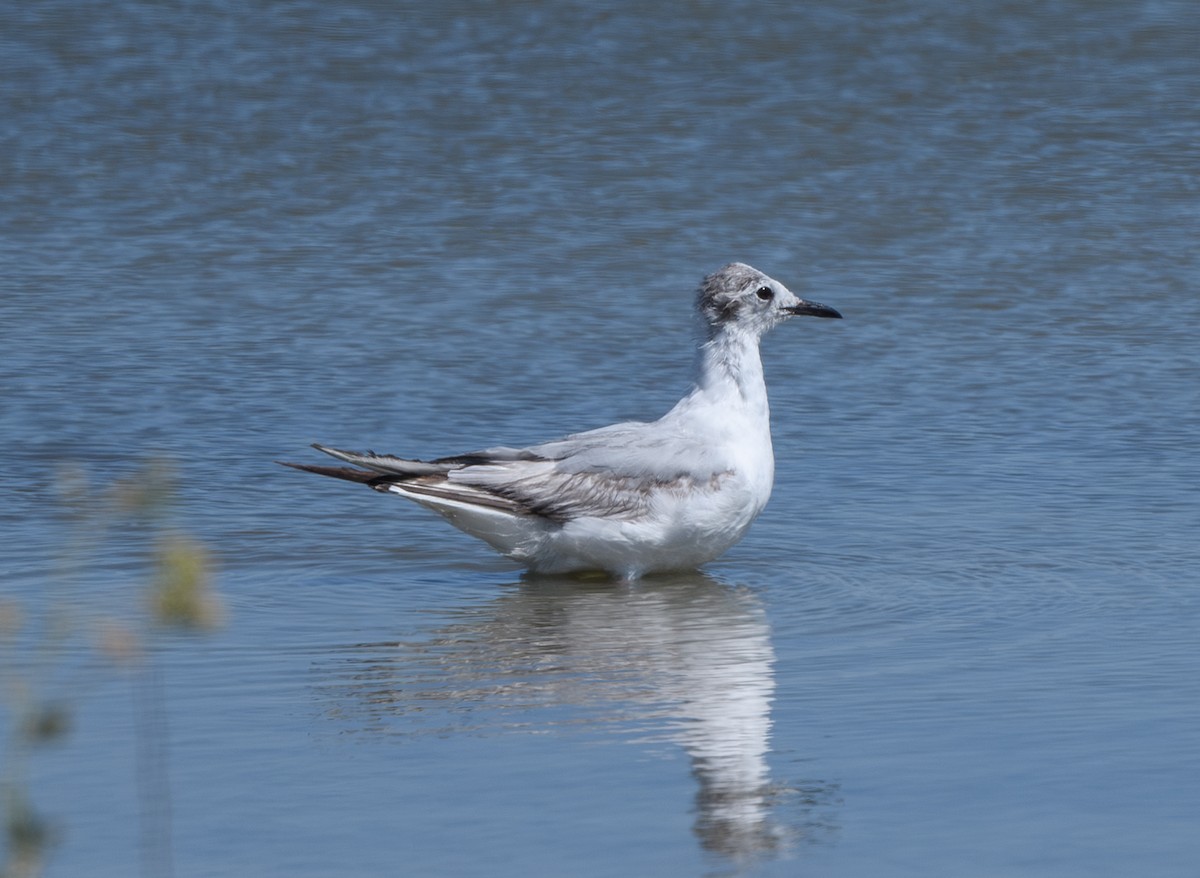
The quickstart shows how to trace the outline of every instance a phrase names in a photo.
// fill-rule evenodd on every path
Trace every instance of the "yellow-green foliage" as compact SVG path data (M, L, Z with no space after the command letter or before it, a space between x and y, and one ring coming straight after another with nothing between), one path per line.
M158 624L189 629L206 629L216 627L221 619L221 607L211 588L208 557L203 547L194 540L176 535L163 539L157 550L157 570L151 593L152 616Z
M75 693L86 691L97 666L111 669L153 662L153 640L168 631L213 629L222 621L222 607L213 587L212 565L204 545L170 526L169 513L175 494L169 467L154 462L135 475L101 490L93 490L79 470L63 472L58 481L71 516L71 531L61 563L61 582L47 582L47 601L32 609L11 599L0 602L0 715L4 720L0 799L3 821L0 878L34 878L42 874L47 854L59 832L36 808L25 770L34 750L59 740L71 732ZM87 576L89 559L116 527L144 537L152 564L137 576L143 581L143 605L115 606L104 619L79 621L71 611L70 585ZM64 645L73 640L88 643L95 662L68 662ZM139 735L152 733L139 723ZM90 680L76 679L86 673Z

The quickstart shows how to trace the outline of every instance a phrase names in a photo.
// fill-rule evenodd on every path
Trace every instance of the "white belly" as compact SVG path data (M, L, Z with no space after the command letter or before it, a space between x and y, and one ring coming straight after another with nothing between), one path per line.
M633 519L579 518L544 536L530 553L519 552L509 555L539 572L555 573L589 570L603 570L614 575L632 578L651 572L692 569L716 558L741 539L764 505L769 492L755 491L741 479L732 478L721 483L719 490L661 498L649 515Z

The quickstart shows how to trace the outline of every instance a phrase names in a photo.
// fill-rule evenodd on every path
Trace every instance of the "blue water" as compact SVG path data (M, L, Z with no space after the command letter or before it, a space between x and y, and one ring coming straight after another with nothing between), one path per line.
M4 445L0 599L34 620L44 607L71 608L84 644L94 618L138 613L146 533L119 525L82 549L60 495L82 471L94 491L166 457L178 476L172 519L213 553L226 624L209 635L160 637L152 674L89 665L83 644L51 691L72 706L71 735L30 759L30 791L58 832L46 875L221 875L1195 875L1200 794L1200 345L1200 16L1191 2L689 4L251 3L49 3L0 6L0 441ZM702 572L629 584L530 578L482 546L400 500L275 467L273 459L317 460L307 442L425 456L536 441L625 418L657 418L688 387L691 291L704 273L737 258L847 316L781 326L764 344L778 467L773 501L742 543Z

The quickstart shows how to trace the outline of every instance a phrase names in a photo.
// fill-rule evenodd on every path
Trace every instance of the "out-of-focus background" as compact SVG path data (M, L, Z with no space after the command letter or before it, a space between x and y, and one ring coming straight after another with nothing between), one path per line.
M15 621L68 607L77 629L136 607L145 534L124 526L82 544L65 504L165 458L175 469L171 524L208 548L225 624L210 634L157 636L153 672L91 667L91 648L67 640L71 733L26 758L26 788L53 828L46 875L192 876L869 875L1187 876L1196 870L1200 715L1200 345L1200 14L1191 1L587 3L45 2L0 7L0 469L0 585L17 667L42 635ZM317 461L309 441L423 457L538 440L627 418L654 419L688 389L692 292L703 273L743 260L844 313L845 321L792 321L765 340L777 460L776 495L745 541L703 572L634 584L531 578L418 507L274 466L275 458Z

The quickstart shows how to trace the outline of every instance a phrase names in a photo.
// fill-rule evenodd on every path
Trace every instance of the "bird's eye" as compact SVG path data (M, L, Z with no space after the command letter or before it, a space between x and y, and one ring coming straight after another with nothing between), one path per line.
M763 286L758 289L755 293L759 300L768 301L773 298L774 294L773 290L769 287Z

